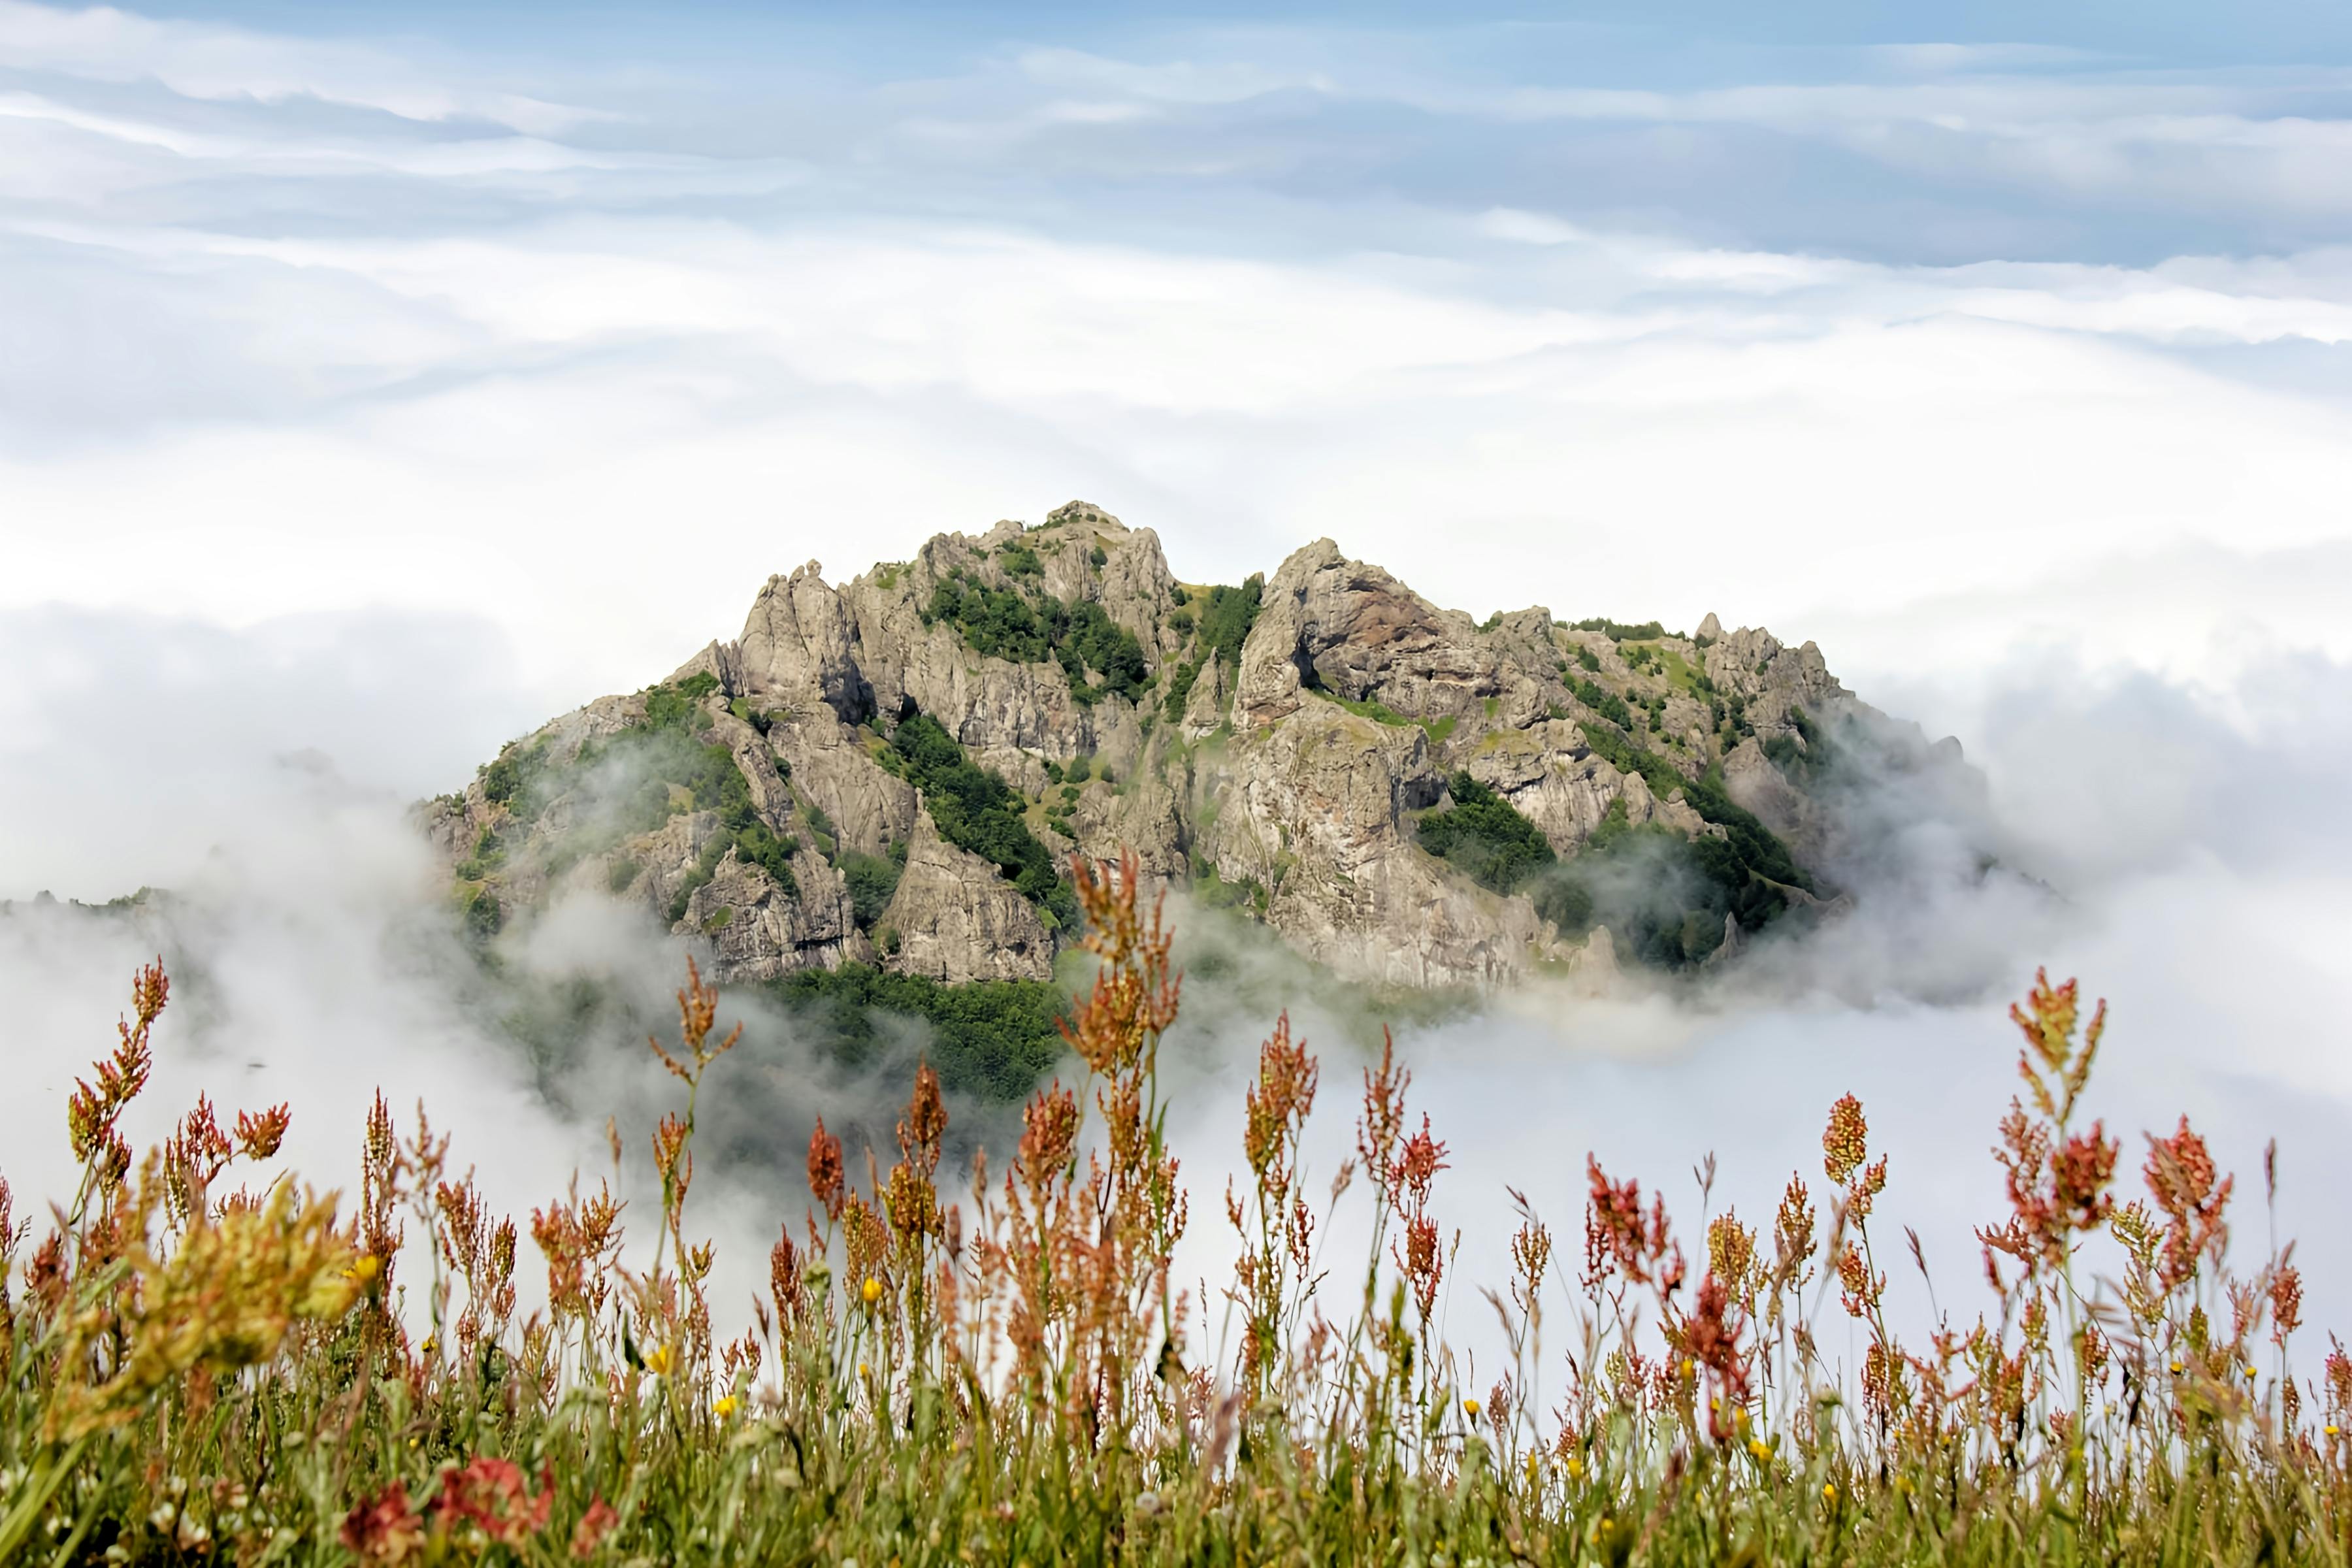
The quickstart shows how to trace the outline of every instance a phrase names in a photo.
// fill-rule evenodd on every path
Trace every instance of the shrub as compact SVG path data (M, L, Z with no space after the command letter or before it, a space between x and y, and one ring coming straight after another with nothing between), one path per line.
M887 858L853 850L843 850L835 862L845 878L852 900L856 924L862 929L871 928L890 904L903 872L903 860Z
M1570 689L1584 705L1622 730L1631 731L1633 727L1633 714L1622 699L1589 679L1572 679L1568 682Z
M1542 833L1507 801L1465 772L1456 772L1448 783L1453 803L1449 809L1424 814L1416 826L1416 837L1423 848L1453 865L1479 884L1504 894L1515 893L1541 868L1553 863L1556 855Z
M937 584L922 616L926 625L942 621L953 626L975 652L1017 663L1059 662L1075 696L1087 704L1112 695L1138 700L1150 682L1147 661L1135 635L1114 623L1101 605L1088 599L1071 606L1039 590L995 589L959 569ZM1087 680L1089 671L1099 679L1095 685Z
M1604 617L1595 617L1573 623L1573 629L1603 633L1615 641L1654 639L1667 635L1660 623L1655 620L1634 624L1622 623Z
M1200 617L1202 654L1204 658L1213 658L1236 668L1242 648L1262 607L1264 574L1253 574L1239 587L1219 585L1209 588L1207 605Z
M933 718L918 713L900 722L891 739L891 749L899 757L906 777L918 788L943 838L995 864L1023 894L1047 914L1049 927L1066 927L1076 916L1068 888L1058 877L1052 854L1030 832L1023 817L1022 797L995 775L969 762L961 747Z
M1195 657L1173 671L1164 705L1166 715L1172 720L1181 718L1190 693L1199 676L1213 662L1222 663L1229 669L1237 669L1240 652L1262 606L1264 575L1253 574L1239 587L1218 585L1210 588L1197 622L1187 613L1183 630L1198 626L1199 638ZM1191 596L1179 589L1179 604L1189 604Z
M1067 995L1049 982L983 981L950 985L920 976L894 973L866 965L846 964L836 970L806 970L769 984L768 990L798 1014L804 1025L821 1029L835 1052L852 1065L867 1061L887 1037L877 1025L887 1014L922 1021L930 1030L925 1057L947 1089L1000 1101L1016 1101L1030 1092L1064 1054L1060 1029L1067 1009Z

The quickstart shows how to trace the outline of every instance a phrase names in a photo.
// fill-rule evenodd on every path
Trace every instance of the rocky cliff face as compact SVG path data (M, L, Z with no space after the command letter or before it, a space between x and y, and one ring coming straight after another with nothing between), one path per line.
M977 537L952 533L835 588L811 564L767 582L736 640L710 644L656 688L593 703L509 746L466 790L425 810L476 928L488 932L571 892L637 900L677 931L706 934L723 977L754 980L860 962L951 982L1048 977L1073 919L1057 871L1069 855L1136 851L1148 873L1255 918L1309 956L1371 982L1416 986L1505 983L1542 966L1605 981L1622 961L1675 968L1725 960L1773 921L1835 907L1860 761L1964 776L1958 759L1857 702L1829 673L1818 650L1708 619L1690 637L1600 621L1563 624L1539 606L1475 623L1319 540L1241 588L1179 584L1152 534L1075 501L1034 528L1007 521Z

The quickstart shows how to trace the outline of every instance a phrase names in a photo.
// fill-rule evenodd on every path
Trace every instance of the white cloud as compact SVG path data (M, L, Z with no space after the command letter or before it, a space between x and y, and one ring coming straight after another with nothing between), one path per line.
M1192 105L1228 104L1286 90L1328 93L1333 90L1333 81L1321 72L1286 70L1238 60L1208 61L1179 60L1149 64L1122 60L1071 48L1045 47L1020 51L1015 61L1024 76L1050 87L1108 89L1154 102Z
M102 82L153 81L190 100L279 104L304 99L383 111L413 121L485 119L531 135L555 134L601 116L595 111L541 100L524 94L464 86L383 47L295 39L205 23L157 20L104 5L71 10L10 0L0 0L0 68L53 73Z
M170 603L236 620L314 605L458 605L507 626L533 663L634 686L735 625L751 585L820 538L837 575L904 552L929 531L1038 512L1081 491L1163 531L1186 574L1242 574L1327 531L1450 602L1492 608L1491 559L1511 559L1508 594L1574 609L1790 623L1806 607L1977 591L2189 541L2278 552L2347 537L2335 498L2352 478L2345 407L2221 378L2157 351L2178 339L2339 341L2352 307L2340 257L2150 272L2050 266L1927 269L1683 247L1634 237L1561 245L1560 300L1503 303L1370 259L1317 264L1177 257L999 232L856 228L767 236L738 226L638 220L429 241L235 239L171 229L72 230L153 299L188 303L189 384L217 384L222 425L182 409L152 437L0 458L25 541L8 602ZM113 370L82 389L69 334L20 392L26 406L120 399ZM648 589L642 563L659 539L697 565Z

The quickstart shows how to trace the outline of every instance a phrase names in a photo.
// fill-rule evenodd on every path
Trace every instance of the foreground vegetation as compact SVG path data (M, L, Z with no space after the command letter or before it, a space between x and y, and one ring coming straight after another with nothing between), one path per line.
M818 1129L809 1149L810 1206L777 1239L755 1324L725 1340L708 1296L715 1257L689 1230L697 1101L725 1088L715 994L690 975L669 1065L683 1102L652 1140L660 1205L631 1246L611 1186L570 1189L528 1216L535 1306L523 1308L522 1225L493 1215L420 1111L405 1133L380 1100L363 1131L356 1205L250 1173L282 1143L287 1110L241 1113L227 1129L201 1100L163 1146L135 1159L120 1126L145 1086L168 986L159 966L140 974L118 1045L68 1107L80 1182L42 1226L0 1216L9 1284L0 1431L0 1562L1042 1563L1046 1562L1591 1563L2342 1563L2352 1360L2331 1351L2316 1380L2296 1375L2301 1281L2284 1253L2239 1276L2224 1266L2233 1188L2188 1123L2147 1142L2140 1196L2124 1199L2122 1144L2079 1114L2105 1018L2044 980L2017 1010L2023 1092L1998 1131L2011 1209L1982 1229L1986 1308L1910 1343L1889 1328L1890 1167L1850 1096L1830 1109L1819 1177L1794 1176L1767 1225L1723 1213L1684 1237L1659 1199L1591 1164L1580 1253L1519 1197L1512 1279L1459 1286L1441 1197L1447 1152L1391 1055L1363 1074L1352 1159L1337 1173L1302 1164L1321 1069L1282 1020L1263 1046L1242 1131L1243 1166L1208 1223L1232 1229L1230 1283L1213 1303L1178 1290L1169 1258L1196 1215L1165 1139L1156 1050L1179 1005L1166 932L1137 905L1134 865L1076 871L1097 976L1066 1020L1085 1082L1037 1092L1003 1170L975 1169L962 1202L942 1201L944 1110L937 1078L919 1072L886 1172ZM1439 1334L1448 1301L1492 1307L1514 1356L1501 1378L1474 1389ZM1367 1255L1333 1258L1321 1240L1344 1203L1369 1205ZM2121 1244L2124 1279L2095 1286L2079 1253L2100 1232ZM1833 1367L1821 1347L1832 1322L1867 1346L1859 1367Z

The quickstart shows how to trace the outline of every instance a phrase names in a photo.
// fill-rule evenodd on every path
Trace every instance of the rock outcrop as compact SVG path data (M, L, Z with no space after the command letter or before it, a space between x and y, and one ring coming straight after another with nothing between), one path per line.
M1005 521L979 535L945 534L836 588L811 563L762 586L739 637L709 645L656 688L593 703L509 746L461 794L430 803L425 824L451 865L468 919L485 933L566 895L642 902L672 929L705 935L722 976L751 980L866 962L943 982L1047 977L1074 931L1051 868L1070 853L1136 852L1148 874L1257 919L1306 955L1371 983L1405 986L1504 984L1540 968L1602 984L1631 961L1723 963L1780 910L1820 906L1849 816L1830 779L1857 746L1919 771L1965 774L1957 755L1913 740L1843 690L1816 648L1706 618L1693 637L1599 620L1563 625L1539 605L1475 623L1322 539L1294 552L1255 593L1179 584L1154 533L1075 501L1034 527ZM1523 839L1512 873L1430 850L1426 824L1469 801ZM1617 885L1592 867L1629 879L1649 856L1716 879L1698 905L1619 915Z

